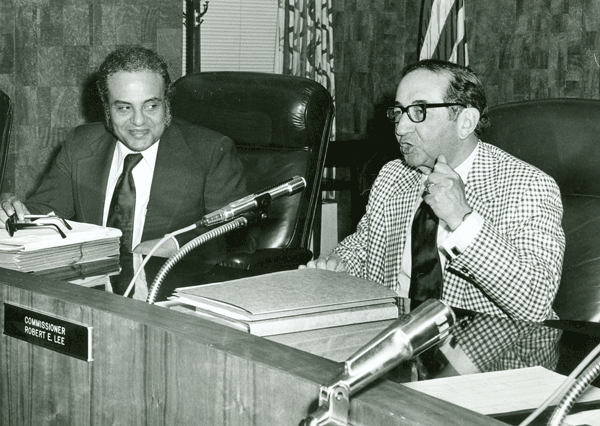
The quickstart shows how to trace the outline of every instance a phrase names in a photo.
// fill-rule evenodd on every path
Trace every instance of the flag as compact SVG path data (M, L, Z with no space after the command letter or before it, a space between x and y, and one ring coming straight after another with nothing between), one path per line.
M438 59L453 62L461 65L468 66L468 59L467 40L465 24L465 11L464 0L422 0L421 22L419 36L419 59Z

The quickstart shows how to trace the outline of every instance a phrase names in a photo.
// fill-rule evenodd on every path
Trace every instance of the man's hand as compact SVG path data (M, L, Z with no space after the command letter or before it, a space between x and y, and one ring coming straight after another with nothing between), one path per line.
M460 176L448 165L444 155L440 155L437 160L432 173L427 177L430 184L430 193L424 196L425 202L430 205L434 213L449 226L453 232L462 223L462 219L468 212L472 211L471 207L467 203L464 184Z
M4 193L0 195L0 224L3 226L7 219L11 216L16 213L19 220L23 220L25 214L29 214L29 211L26 207L16 195L9 193Z
M322 269L328 270L336 272L349 272L345 264L341 258L337 255L333 253L327 256L322 256L317 259L311 261L306 265L300 265L299 269L309 268Z

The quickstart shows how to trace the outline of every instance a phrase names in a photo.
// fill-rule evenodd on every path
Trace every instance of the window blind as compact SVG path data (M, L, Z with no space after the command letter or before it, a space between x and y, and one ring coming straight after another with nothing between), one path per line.
M278 0L210 0L208 10L204 17L201 26L201 71L242 71L273 72L276 43Z

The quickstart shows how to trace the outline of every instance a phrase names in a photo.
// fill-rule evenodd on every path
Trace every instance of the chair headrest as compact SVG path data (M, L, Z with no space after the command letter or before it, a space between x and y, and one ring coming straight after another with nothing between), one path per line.
M600 119L600 100L557 98L508 103L490 108L489 113L492 125L481 134L481 140L495 145L515 156L543 170L555 179L563 194L575 194L600 195Z
M274 74L247 72L207 72L187 75L175 82L175 94L171 104L174 116L196 124L216 130L230 137L237 144L289 148L294 149L312 147L321 142L322 130L332 114L332 103L330 94L322 85L310 79Z

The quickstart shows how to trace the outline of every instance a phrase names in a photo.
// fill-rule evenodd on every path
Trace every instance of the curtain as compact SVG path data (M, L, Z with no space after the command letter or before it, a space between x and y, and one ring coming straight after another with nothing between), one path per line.
M422 0L421 22L419 36L419 59L427 59L431 58L445 60L461 65L468 66L468 58L467 37L465 23L465 11L464 0Z
M277 44L275 58L275 72L283 74L310 78L318 82L328 89L335 101L333 40L332 33L332 0L279 0L277 32ZM335 122L332 131L332 140L334 139L335 127Z

